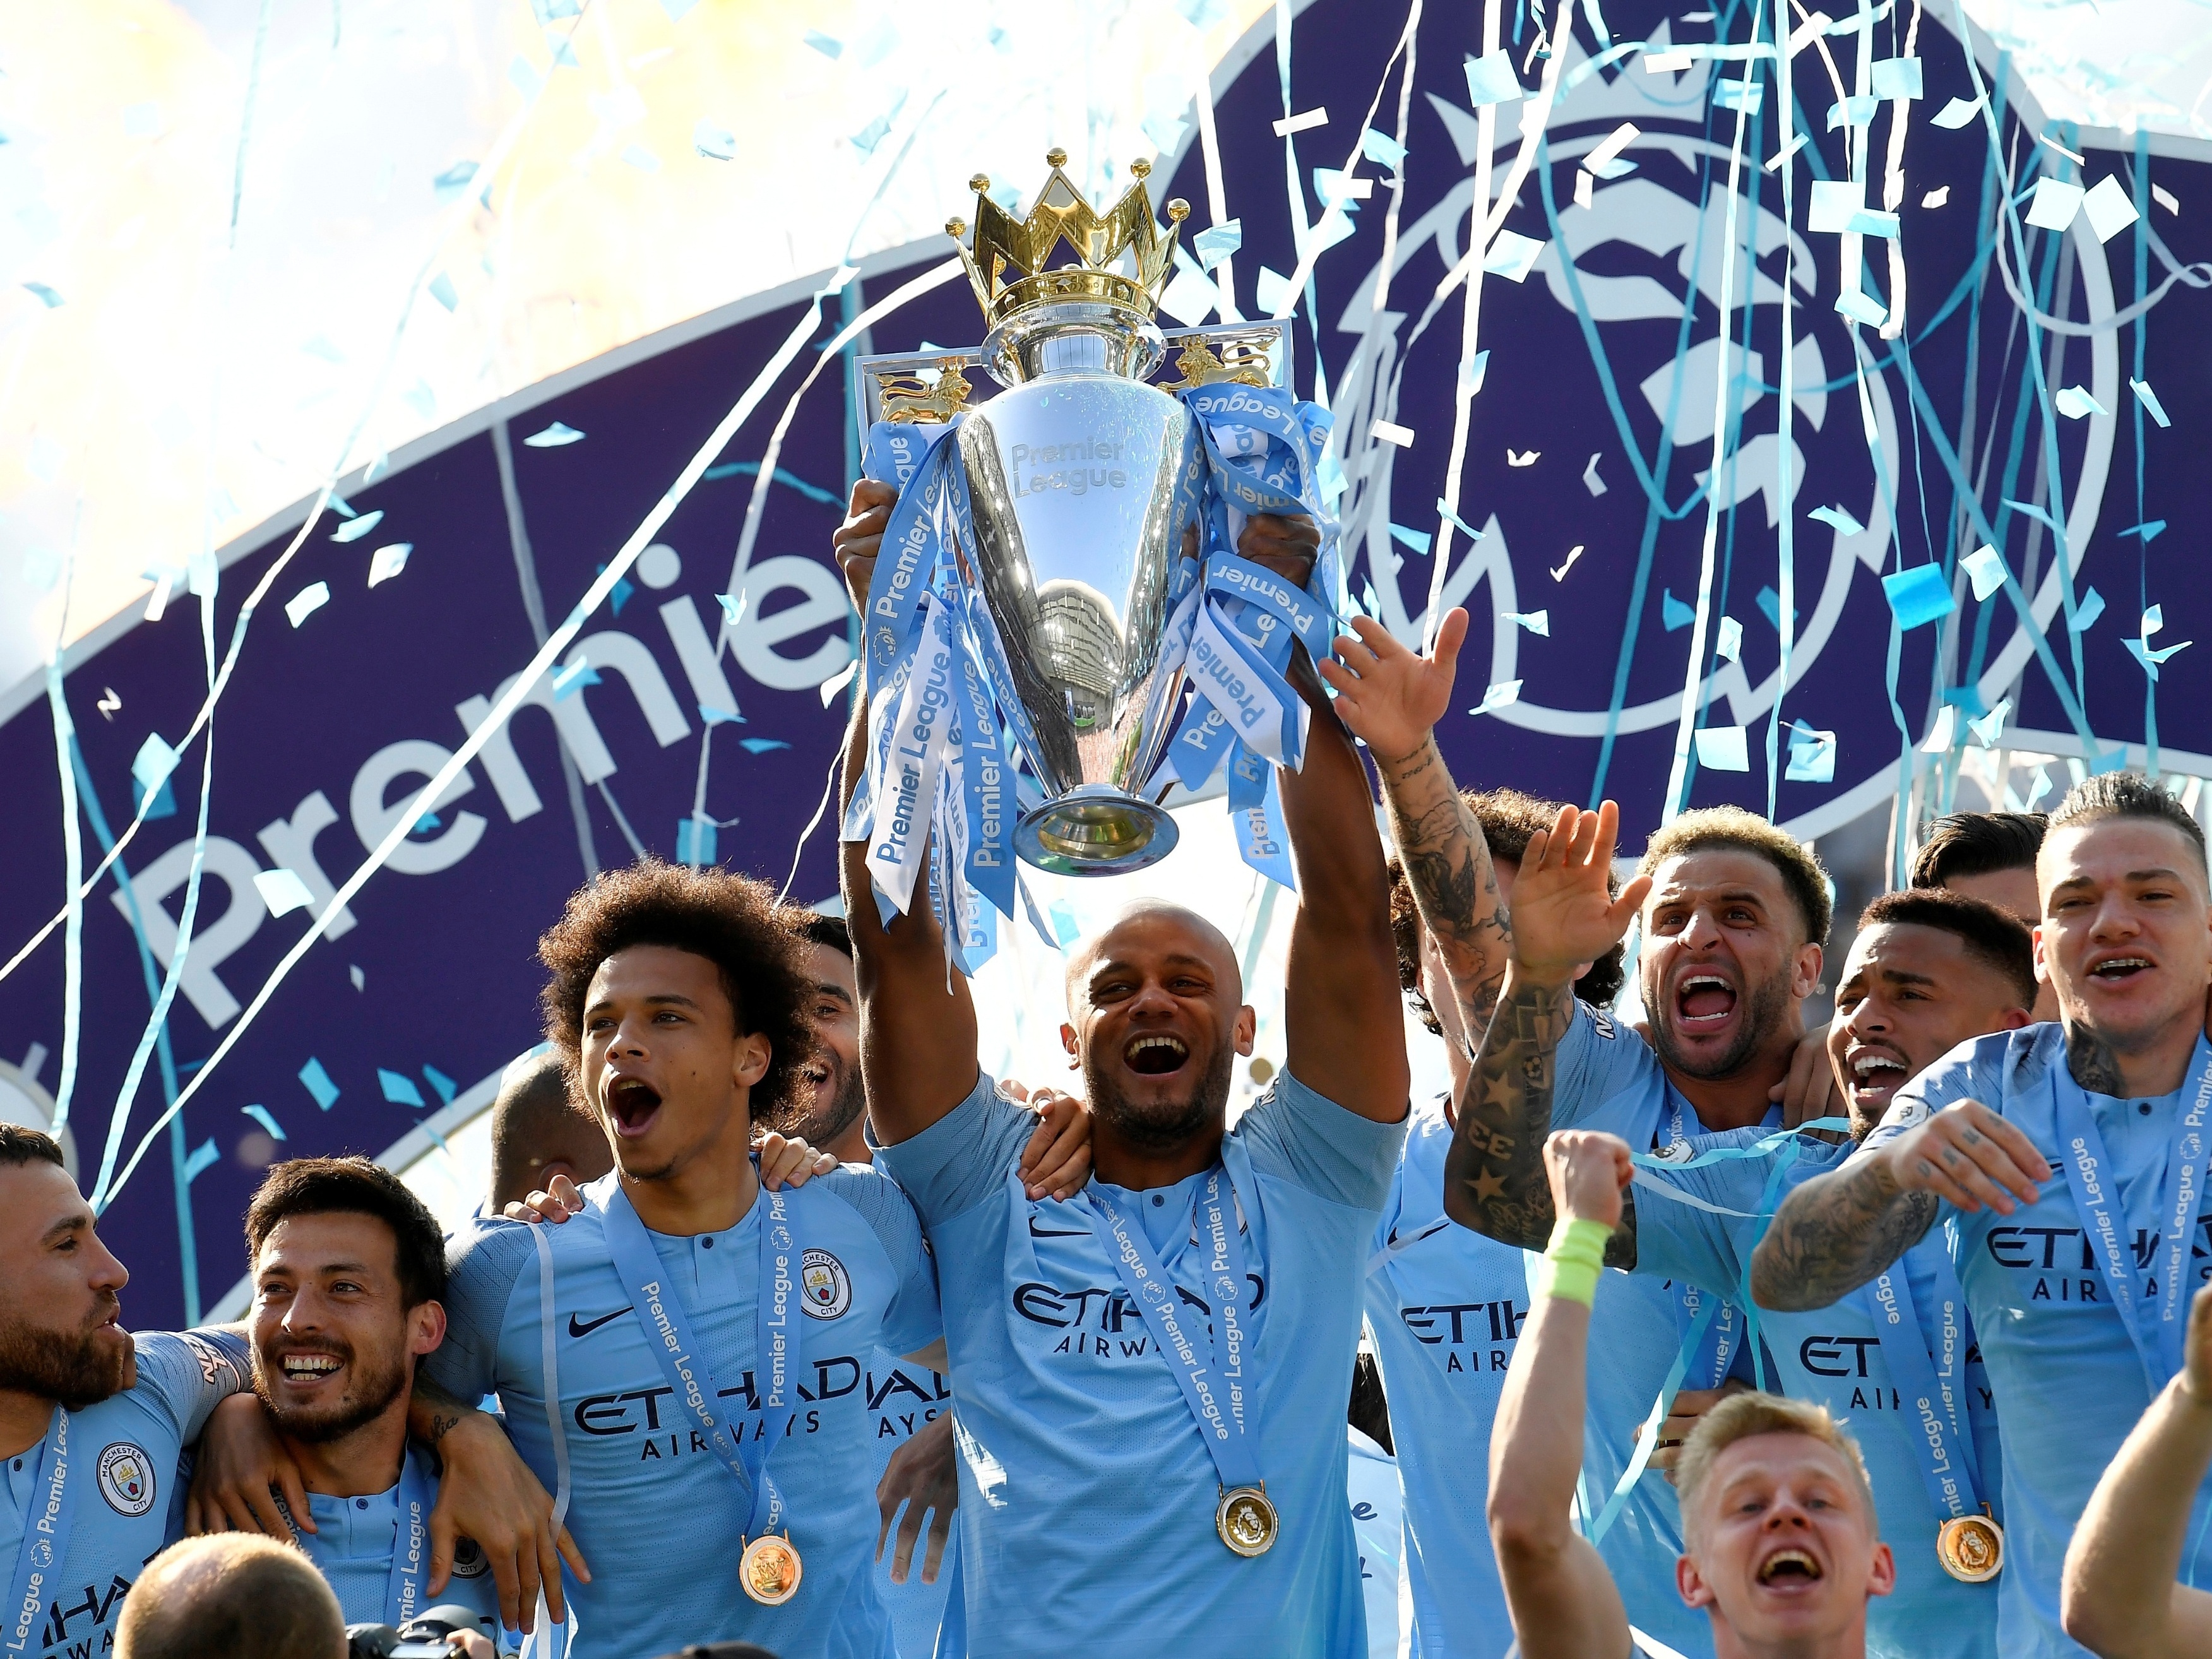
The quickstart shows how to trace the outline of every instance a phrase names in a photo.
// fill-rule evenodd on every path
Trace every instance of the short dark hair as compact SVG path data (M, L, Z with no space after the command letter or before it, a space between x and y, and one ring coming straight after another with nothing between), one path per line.
M342 1608L331 1588L301 1550L258 1534L219 1534L184 1540L155 1557L124 1601L117 1632L118 1659L185 1659L207 1654L235 1655L246 1659L341 1659L348 1647Z
M1832 921L1832 906L1826 869L1809 848L1763 817L1734 805L1717 805L1683 812L1653 833L1638 863L1638 874L1650 875L1664 860L1711 848L1731 848L1757 855L1774 866L1802 915L1807 942L1826 946Z
M441 1229L420 1199L392 1172L363 1156L292 1159L272 1165L251 1201L245 1222L251 1262L279 1223L291 1217L335 1212L365 1214L384 1222L392 1233L397 1277L403 1301L408 1308L444 1299L447 1289L446 1255Z
M2165 823L2185 836L2196 848L2200 873L2205 869L2207 839L2203 827L2162 785L2133 772L2114 772L2086 778L2069 792L2049 817L2050 831L2109 817L2130 817Z
M717 867L690 868L647 857L627 868L607 872L572 895L561 919L538 942L538 956L552 975L541 995L546 1036L560 1050L573 1078L580 1065L581 1019L589 985L601 964L621 950L647 945L672 948L700 957L715 965L741 1033L765 1036L771 1049L768 1069L750 1092L750 1115L763 1118L805 1083L804 1066L815 1047L810 1011L815 984L805 969L804 942L785 922L773 888L756 878Z
M66 1162L57 1139L41 1130L14 1124L0 1123L0 1167L22 1166L40 1160L66 1169Z
M849 958L854 955L848 926L844 916L793 907L787 911L793 929L805 943L834 950Z
M2032 936L2028 927L2010 913L1984 901L1939 887L1916 887L1878 895L1862 912L1858 924L1861 930L1884 924L1922 926L1949 933L1959 938L1972 957L2004 975L2020 1008L2033 1009L2039 989L2034 969Z
M2033 871L2046 830L2047 816L2039 812L1960 812L1942 815L1931 822L1911 868L1911 886L1922 889L1943 888L1953 879L2025 868Z
M575 1098L568 1068L557 1051L547 1049L512 1062L503 1075L491 1110L492 1201L495 1210L512 1200L523 1198L544 1182L533 1172L549 1159L558 1158L575 1165L580 1180L595 1178L612 1167L614 1158L603 1127Z
M1477 819L1492 860L1518 866L1534 833L1549 831L1563 805L1501 786L1486 791L1463 790L1460 798ZM1420 1021L1433 1034L1441 1035L1441 1027L1420 987L1419 921L1416 902L1400 861L1395 856L1389 862L1390 916L1401 989ZM1624 982L1624 941L1599 959L1576 983L1573 994L1582 1000L1599 1006L1610 1005ZM1617 884L1608 873L1608 890L1617 891Z

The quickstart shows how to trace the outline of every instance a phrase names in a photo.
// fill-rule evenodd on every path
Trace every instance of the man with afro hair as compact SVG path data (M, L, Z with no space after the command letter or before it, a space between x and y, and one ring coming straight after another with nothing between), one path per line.
M498 1392L518 1450L544 1480L568 1486L568 1519L593 1577L571 1587L578 1659L676 1650L688 1643L755 1640L790 1658L892 1653L890 1626L869 1573L878 1518L864 1379L874 1349L933 1356L941 1334L934 1271L912 1208L894 1182L870 1168L844 1165L790 1190L763 1186L751 1152L753 1121L811 1088L812 983L803 947L765 884L742 875L643 860L580 889L540 943L546 1035L612 1151L614 1170L583 1189L586 1208L558 1228L483 1219L450 1246L449 1336L428 1367L439 1385L462 1400Z

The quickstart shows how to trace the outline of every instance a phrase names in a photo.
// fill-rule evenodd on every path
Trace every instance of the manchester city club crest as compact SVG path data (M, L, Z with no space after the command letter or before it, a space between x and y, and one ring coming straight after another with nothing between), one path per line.
M852 1294L849 1275L842 1263L832 1254L818 1249L809 1249L804 1254L801 1277L804 1308L809 1315L820 1319L834 1319L842 1315L850 1305Z
M155 1480L150 1459L143 1449L131 1442L120 1442L110 1443L100 1455L97 1466L97 1485L104 1498L116 1512L131 1519L147 1515L155 1501Z

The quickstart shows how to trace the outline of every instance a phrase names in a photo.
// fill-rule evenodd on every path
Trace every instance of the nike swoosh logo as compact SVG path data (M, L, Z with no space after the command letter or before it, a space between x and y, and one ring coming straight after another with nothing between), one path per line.
M1091 1237L1091 1229L1066 1230L1048 1230L1039 1227L1036 1216L1033 1214L1029 1218L1029 1227L1030 1237Z
M626 1306L615 1311L586 1322L580 1322L578 1316L572 1312L568 1321L568 1332L572 1338L580 1338L623 1314L633 1311L633 1307Z

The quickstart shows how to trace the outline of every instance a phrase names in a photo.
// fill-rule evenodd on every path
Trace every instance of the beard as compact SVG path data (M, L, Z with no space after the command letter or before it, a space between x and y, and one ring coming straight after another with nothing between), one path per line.
M364 1365L358 1353L348 1347L335 1346L317 1352L331 1352L345 1363L354 1379L344 1394L336 1401L316 1406L280 1404L270 1379L282 1376L282 1366L257 1347L254 1357L254 1389L279 1432L305 1443L324 1443L339 1439L383 1414L411 1384L411 1366L404 1352L381 1366Z
M71 1331L41 1328L19 1318L0 1322L0 1387L58 1402L69 1411L81 1411L122 1391L131 1350L127 1335L112 1343L102 1334L106 1322L119 1314L119 1300L110 1294L85 1324Z
M825 1103L817 1095L803 1112L787 1115L789 1127L776 1126L787 1135L803 1139L818 1152L829 1150L860 1119L866 1107L865 1086L858 1067L832 1061L830 1077L836 1091Z
M1217 1045L1185 1097L1138 1104L1121 1091L1117 1080L1105 1076L1085 1058L1085 1073L1091 1109L1098 1120L1129 1145L1158 1151L1175 1149L1222 1118L1228 1097L1233 1056L1230 1044Z
M1717 1058L1693 1062L1680 1054L1668 1019L1655 1017L1650 1020L1650 1037L1655 1050L1667 1066L1688 1077L1719 1080L1734 1075L1774 1037L1789 1012L1793 969L1787 966L1748 992L1735 1041Z

